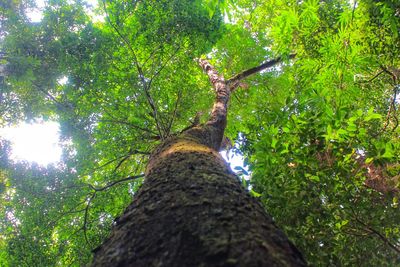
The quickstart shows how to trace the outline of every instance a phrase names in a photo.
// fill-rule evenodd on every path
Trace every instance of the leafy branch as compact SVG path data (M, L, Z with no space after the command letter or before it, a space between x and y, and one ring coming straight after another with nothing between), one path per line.
M394 125L393 129L392 127L392 133L398 127L399 123L397 116L396 102L397 98L397 92L399 89L398 78L400 71L394 68L390 67L386 67L382 65L380 66L382 70L382 71L386 73L391 76L393 83L393 91L389 107L388 113L386 117L387 118L384 126L382 130L382 131L386 131L385 130L389 124L390 120L390 116L391 117L395 120Z
M372 234L376 236L380 239L387 245L396 252L400 254L400 247L395 244L394 244L387 238L377 230L372 227L361 220L357 215L354 209L350 205L350 209L353 216L352 216L355 221L363 226L361 230L369 234Z
M130 52L132 54L134 63L139 74L140 79L145 93L146 98L150 107L152 111L152 116L156 124L157 130L162 141L164 138L164 133L162 130L162 125L160 122L158 112L154 101L150 93L150 83L147 83L143 70L138 60L136 53L131 44L127 39L120 31L117 26L113 23L112 22L109 15L107 11L106 2L106 0L103 0L103 8L106 15L107 20L111 26L122 40L125 44Z
M84 237L86 242L89 247L91 247L91 245L87 236L87 227L88 223L89 209L92 201L95 197L97 192L96 191L92 193L87 202L87 203L84 214L84 221L83 225Z
M169 136L171 131L172 126L177 115L178 106L179 106L182 96L182 89L180 88L178 92L177 99L176 98L174 109L172 113L171 119L169 121L166 132L167 136Z

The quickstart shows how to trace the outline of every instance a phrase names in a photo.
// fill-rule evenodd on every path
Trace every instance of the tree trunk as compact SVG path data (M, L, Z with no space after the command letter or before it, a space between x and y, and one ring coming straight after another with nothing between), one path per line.
M109 239L96 251L93 266L245 266L306 266L300 253L274 224L259 202L248 194L217 151L204 144L210 133L202 127L196 127L181 135L168 139L153 154L149 163L144 184L137 193L133 202L119 219Z
M209 121L204 125L192 127L179 135L168 138L151 155L146 171L145 182L136 195L132 203L116 223L109 239L96 250L92 266L136 266L140 267L161 266L193 267L198 266L210 267L217 266L306 266L301 254L275 225L258 201L249 195L241 185L237 177L218 153L225 130L228 104L231 92L241 79L270 66L267 62L255 71L248 71L227 82L206 60L200 60L200 65L209 77L216 93L216 98Z

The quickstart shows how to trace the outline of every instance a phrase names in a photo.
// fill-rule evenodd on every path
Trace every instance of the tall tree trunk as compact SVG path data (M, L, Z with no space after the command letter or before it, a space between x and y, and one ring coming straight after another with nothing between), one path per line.
M147 168L145 182L136 195L134 200L117 222L108 240L96 250L92 266L206 266L306 266L300 253L287 238L282 231L278 229L257 200L249 195L241 185L238 179L218 153L226 123L226 112L231 88L207 61L200 61L201 66L208 74L216 92L216 99L210 120L204 126L196 126L177 136L170 137L155 150L150 158Z

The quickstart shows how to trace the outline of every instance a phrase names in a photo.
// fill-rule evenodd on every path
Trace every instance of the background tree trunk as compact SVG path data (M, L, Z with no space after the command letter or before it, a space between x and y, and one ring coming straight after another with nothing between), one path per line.
M118 220L109 239L95 251L95 256L92 266L258 266L306 266L300 253L280 230L276 227L259 202L248 194L217 151L212 148L211 138L214 134L211 127L203 126L193 128L177 137L169 138L154 151L147 168L145 181L132 203Z

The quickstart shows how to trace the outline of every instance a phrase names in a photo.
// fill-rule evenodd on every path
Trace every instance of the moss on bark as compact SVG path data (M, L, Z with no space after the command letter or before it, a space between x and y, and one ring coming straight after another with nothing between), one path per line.
M196 134L185 134L167 140L154 151L147 168L145 182L136 195L134 200L117 222L109 238L96 252L92 266L239 266L306 266L300 253L288 240L282 231L276 227L259 202L249 195L216 150L206 145L201 133L195 130Z

